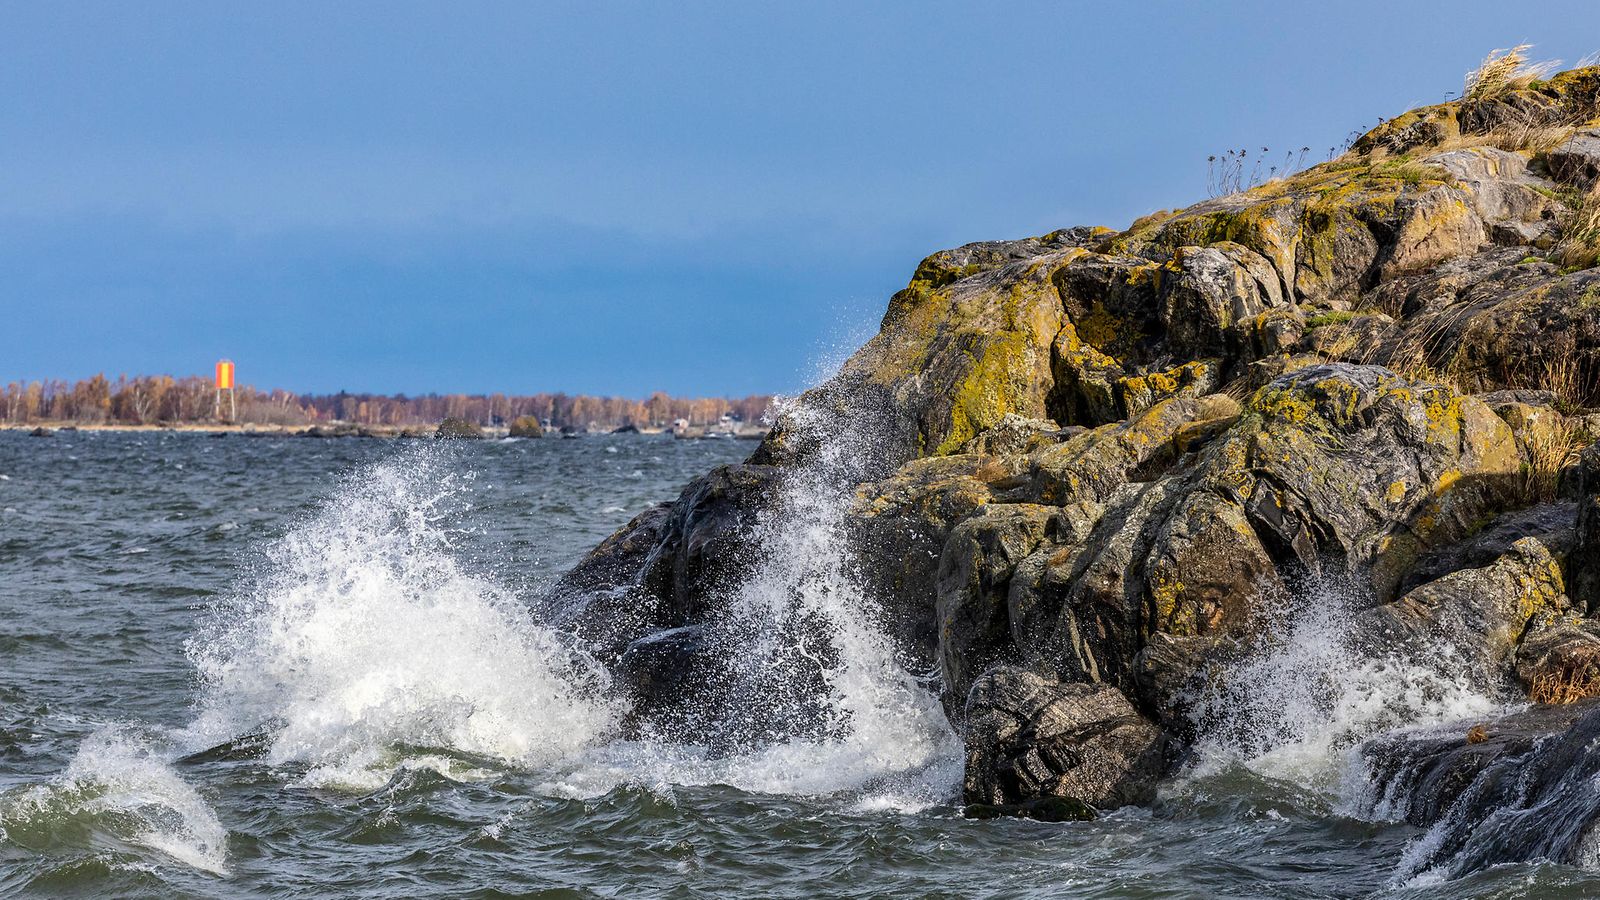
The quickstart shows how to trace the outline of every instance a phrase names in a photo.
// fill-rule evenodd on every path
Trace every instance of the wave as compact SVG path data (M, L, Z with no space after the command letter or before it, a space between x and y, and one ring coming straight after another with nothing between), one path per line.
M868 599L852 584L842 524L850 480L842 469L849 452L796 472L784 488L783 511L758 525L756 576L729 586L724 618L709 624L735 697L761 707L769 725L760 742L742 742L734 751L663 739L620 740L627 703L606 672L563 634L537 620L512 590L460 562L459 527L469 477L457 471L458 456L441 447L412 448L351 476L322 507L265 549L248 582L216 607L187 647L200 681L197 718L181 738L188 747L207 747L267 728L264 758L269 765L301 767L296 784L358 791L375 790L405 767L427 765L454 779L484 776L483 759L543 775L542 788L557 795L596 796L622 785L727 785L754 792L814 795L847 792L885 806L920 807L952 797L960 774L960 745L931 690L901 667ZM736 706L722 711L732 722L753 712Z
M0 833L4 839L40 854L106 850L144 858L151 849L200 871L227 876L227 830L206 800L179 777L168 762L144 737L126 727L111 727L94 732L83 742L65 771L45 783L22 788L0 798Z

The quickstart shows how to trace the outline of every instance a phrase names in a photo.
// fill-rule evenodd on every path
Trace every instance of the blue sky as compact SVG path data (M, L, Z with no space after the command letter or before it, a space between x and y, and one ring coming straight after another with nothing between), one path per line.
M822 360L869 336L887 300L927 252L975 240L1026 236L1080 223L1122 227L1138 215L1204 198L1207 155L1231 147L1313 147L1312 158L1378 118L1442 98L1488 50L1528 40L1538 56L1575 60L1600 48L1600 17L1591 1L1545 0L1527 15L1501 3L743 3L9 3L0 17L0 379L205 371L218 355L236 359L242 382L301 390L742 394L804 387Z

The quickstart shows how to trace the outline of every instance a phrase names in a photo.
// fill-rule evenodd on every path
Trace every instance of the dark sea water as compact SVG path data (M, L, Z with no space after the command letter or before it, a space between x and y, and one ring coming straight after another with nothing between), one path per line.
M551 579L612 530L711 466L744 457L750 444L624 436L563 440L435 443L78 432L42 440L0 431L0 895L115 897L1505 897L1600 896L1600 880L1575 867L1510 865L1446 882L1406 869L1406 849L1424 833L1378 816L1348 748L1384 714L1426 724L1484 712L1494 699L1415 690L1415 673L1360 673L1326 639L1337 619L1298 621L1285 650L1259 661L1261 693L1216 710L1216 733L1151 810L1125 809L1088 824L962 820L957 811L959 748L920 681L896 668L838 583L810 598L847 652L830 702L849 712L849 734L718 759L695 747L616 739L621 701L569 640L528 607ZM755 605L831 570L826 497L812 497L816 515L771 540L772 562L748 594ZM266 724L272 729L253 752L195 754ZM1306 672L1334 676L1334 693L1305 691Z

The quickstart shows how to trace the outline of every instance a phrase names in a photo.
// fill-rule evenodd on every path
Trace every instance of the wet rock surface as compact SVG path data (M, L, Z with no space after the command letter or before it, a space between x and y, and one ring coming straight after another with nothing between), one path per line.
M1448 733L1400 735L1371 742L1361 752L1369 769L1379 812L1430 829L1404 863L1407 876L1431 872L1451 876L1502 863L1547 860L1560 863L1581 863L1591 851L1589 839L1600 813L1600 789L1596 786L1600 757L1591 749L1600 736L1600 700L1580 704L1536 707L1480 724L1476 740L1469 740L1465 726Z

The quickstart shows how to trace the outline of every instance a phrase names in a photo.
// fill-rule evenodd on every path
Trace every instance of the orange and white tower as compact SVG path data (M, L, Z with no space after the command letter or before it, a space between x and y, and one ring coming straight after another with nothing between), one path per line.
M216 418L222 420L222 395L225 390L229 398L229 422L236 420L235 375L234 363L227 359L217 361L215 378L216 390Z

